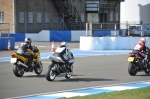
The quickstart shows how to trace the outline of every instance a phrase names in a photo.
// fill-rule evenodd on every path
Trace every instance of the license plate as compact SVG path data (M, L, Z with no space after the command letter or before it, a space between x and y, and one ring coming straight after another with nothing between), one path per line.
M16 63L17 59L18 58L11 58L10 63Z
M128 57L128 61L131 62L135 61L134 60L134 57Z

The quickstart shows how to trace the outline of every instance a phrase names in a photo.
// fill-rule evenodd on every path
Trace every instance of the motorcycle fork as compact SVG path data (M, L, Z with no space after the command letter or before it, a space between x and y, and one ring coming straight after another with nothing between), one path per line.
M58 64L54 64L54 65L52 68L53 73L54 71L59 72L59 68Z

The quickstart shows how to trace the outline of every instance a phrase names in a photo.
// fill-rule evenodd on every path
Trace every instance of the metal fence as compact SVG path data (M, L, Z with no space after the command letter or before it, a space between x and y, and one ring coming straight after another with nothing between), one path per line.
M137 22L139 21L132 21L134 22L130 21L131 22L127 21L126 22L116 23L90 23L92 22L86 23L86 31L90 31L91 36L92 35L94 30L102 30L100 31L107 30L116 31L121 30L125 30L126 34L125 32L125 36L150 36L150 23L142 23L141 21ZM117 34L116 35L117 37Z

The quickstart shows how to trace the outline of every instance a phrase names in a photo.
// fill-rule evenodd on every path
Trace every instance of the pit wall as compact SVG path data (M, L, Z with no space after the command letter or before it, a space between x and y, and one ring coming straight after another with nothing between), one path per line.
M10 34L10 37L14 37L16 42L20 41L24 41L25 38L28 37L32 39L32 41L45 41L49 42L53 41L57 42L68 41L66 42L76 41L80 41L80 36L85 36L89 34L89 32L88 30L86 34L86 30L42 30L41 32L37 33L22 33ZM94 37L107 36L113 36L115 35L115 31L107 30L99 31L101 30L95 30L94 33ZM125 36L125 30L118 30L117 33L117 35L124 36ZM6 37L9 35L7 34L1 34L2 37Z
M137 42L139 41L141 37L89 37L81 36L80 39L80 50L132 50ZM142 37L145 38L147 43L146 42L146 47L147 45L150 49L150 37Z
M15 43L15 38L13 37L0 37L0 50L8 50L8 41L11 41L9 42L10 44L9 45L12 51L14 49Z

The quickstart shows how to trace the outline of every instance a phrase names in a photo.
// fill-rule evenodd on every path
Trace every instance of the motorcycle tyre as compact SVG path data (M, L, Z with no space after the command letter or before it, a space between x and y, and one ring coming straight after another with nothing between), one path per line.
M49 81L53 81L56 77L56 72L52 71L52 69L54 66L53 62L52 64L50 64L46 70L46 71L45 75L47 80ZM51 75L50 76L51 72L53 72L53 76L55 77L52 78L50 77Z
M150 65L149 64L147 69L146 67L144 70L144 71L146 74L150 74L150 70L149 72L148 69L149 67L150 68Z
M71 67L72 71L71 72L67 72L65 76L66 79L70 79L71 75L72 77L73 69L73 64Z
M134 65L133 67L134 63L129 63L128 68L128 72L131 76L135 76L137 73L137 69L134 73L133 70L134 69L135 69Z
M34 67L34 70L37 75L40 75L41 74L43 70L43 66L41 62L40 60L38 64L37 65L37 66ZM40 66L41 70L40 72L38 72L37 68L38 70ZM38 65L40 65L41 63L41 66Z
M22 77L24 73L24 70L22 74L20 74L18 73L18 69L16 69L21 67L17 65L14 65L13 70L14 75L17 77Z
M148 72L147 69L144 70L145 74L150 74L149 70Z

